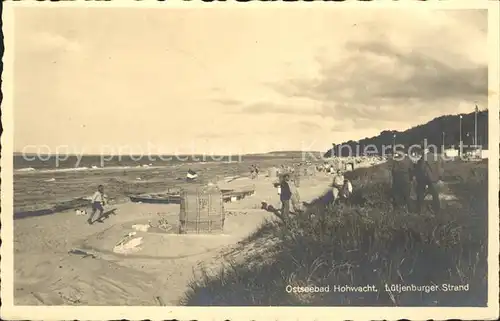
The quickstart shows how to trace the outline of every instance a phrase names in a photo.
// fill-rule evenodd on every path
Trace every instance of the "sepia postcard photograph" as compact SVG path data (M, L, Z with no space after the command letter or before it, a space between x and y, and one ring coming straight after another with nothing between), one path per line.
M3 28L5 49L2 81L1 218L1 318L12 320L33 319L232 319L267 318L296 320L438 318L494 319L498 318L499 160L498 3L487 1L430 4L417 2L387 6L375 5L207 4L101 3L77 1L70 4L48 3L4 3Z

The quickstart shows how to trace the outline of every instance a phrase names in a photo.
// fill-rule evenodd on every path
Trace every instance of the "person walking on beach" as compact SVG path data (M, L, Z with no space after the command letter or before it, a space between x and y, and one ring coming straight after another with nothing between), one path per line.
M103 207L106 203L107 202L107 198L105 194L104 193L104 187L103 185L99 185L97 190L92 197L92 211L90 216L88 220L86 221L90 224L94 224L92 220L96 212L99 211L99 215L96 221L102 223L102 216L104 212L104 208Z
M398 151L394 156L391 163L392 185L392 189L393 207L396 208L406 207L409 211L411 206L410 195L411 191L412 169L412 163L408 156Z
M254 165L250 165L250 175L251 179L255 179L255 169Z
M281 213L283 221L286 223L288 222L290 213L290 203L292 196L292 191L289 184L290 177L289 174L284 174L281 180L280 185L280 200L282 204L281 209Z
M414 167L414 174L417 184L416 188L417 196L417 206L416 210L420 215L425 197L428 192L432 195L432 207L435 214L439 213L441 207L437 185L441 180L443 173L442 165L438 155L434 154L432 156L424 151Z

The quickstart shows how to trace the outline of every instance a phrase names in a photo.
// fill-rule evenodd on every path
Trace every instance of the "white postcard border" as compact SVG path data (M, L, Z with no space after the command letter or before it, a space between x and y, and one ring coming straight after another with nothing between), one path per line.
M466 1L461 0L424 2L416 1L383 1L361 2L357 1L301 3L264 2L256 1L248 3L226 2L205 3L200 1L176 2L136 1L121 0L108 2L88 1L37 2L33 1L11 2L4 2L3 18L4 26L5 51L4 58L2 119L3 124L1 169L1 220L2 224L1 235L2 239L1 254L1 296L2 300L1 315L3 319L37 319L50 320L73 319L99 320L112 319L197 319L201 320L222 319L238 320L255 318L280 320L285 319L301 320L362 319L464 319L493 319L498 316L499 304L498 254L499 250L499 218L498 214L499 168L499 157L489 158L489 197L488 308L454 308L352 307L118 307L106 306L102 307L42 306L14 306L13 299L13 160L13 84L13 10L17 7L106 7L210 8L229 7L259 8L282 7L286 8L321 7L335 8L349 7L364 9L371 7L395 7L417 9L481 9L488 8L489 84L489 121L490 155L499 155L499 50L499 2L484 0Z

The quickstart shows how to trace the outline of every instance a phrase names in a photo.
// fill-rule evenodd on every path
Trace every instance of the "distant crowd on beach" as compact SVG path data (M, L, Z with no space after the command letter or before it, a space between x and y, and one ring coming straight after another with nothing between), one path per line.
M276 173L279 181L274 183L280 197L281 207L280 216L286 222L289 220L291 212L297 214L303 212L303 205L300 200L300 196L299 189L301 176L315 175L316 172L322 172L328 175L332 175L331 194L333 203L337 204L341 202L348 202L353 190L352 182L343 175L347 170L343 169L345 160L333 159L322 164L314 165L310 162L305 162L289 165L281 165ZM351 171L355 168L351 166Z
M259 173L259 167L256 165L254 164L250 166L250 174L252 179L256 179L258 177Z
M417 153L410 155L403 153L397 153L388 160L391 174L392 198L394 209L404 209L421 213L426 195L432 195L432 210L435 214L439 213L441 205L439 197L438 186L442 185L443 167L439 158L426 157L429 152L423 149ZM331 198L333 204L338 204L342 202L348 203L353 192L352 182L345 177L344 173L354 170L355 166L368 162L370 166L387 161L384 157L334 158L314 167L315 171L332 175ZM289 218L291 212L300 213L302 209L299 192L297 188L299 175L293 175L298 172L294 166L281 165L277 174L279 179L275 185L278 189L281 203L281 218L286 222ZM412 181L416 183L417 200L414 208L410 196Z

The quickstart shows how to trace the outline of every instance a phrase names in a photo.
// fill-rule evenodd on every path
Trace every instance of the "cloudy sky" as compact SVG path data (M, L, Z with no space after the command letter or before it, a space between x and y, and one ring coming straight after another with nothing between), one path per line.
M53 8L18 8L15 17L15 151L21 151L27 145L66 146L89 153L127 147L138 152L250 153L277 150L326 150L331 143L373 136L385 129L403 130L441 115L472 111L476 101L485 108L487 99L487 11L471 10L451 11L326 9L322 7L317 9L179 9Z

